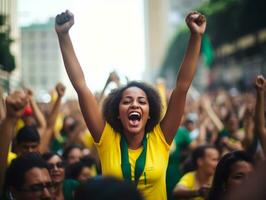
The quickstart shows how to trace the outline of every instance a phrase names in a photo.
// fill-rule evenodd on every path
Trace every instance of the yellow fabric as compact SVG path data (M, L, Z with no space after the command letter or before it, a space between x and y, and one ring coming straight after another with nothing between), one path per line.
M199 189L197 188L196 187L196 182L195 171L191 171L193 172L189 172L184 175L180 180L178 183L178 185L180 185L192 190ZM205 200L201 197L197 197L195 198L191 198L194 200Z
M166 170L168 162L170 147L165 140L164 136L159 125L157 125L152 132L148 133L147 142L147 151L146 162L145 166L144 171L139 180L137 187L139 191L143 194L145 200L167 200L166 191L166 185L165 181L166 177ZM121 165L120 141L121 135L113 130L111 126L107 122L99 143L95 143L98 151L101 163L103 175L115 176L116 177L123 178L122 174ZM134 177L135 162L143 148L142 146L140 149L134 150L129 150L129 160L131 167L132 177Z
M8 166L11 164L12 160L16 158L17 156L18 155L10 151L8 154L7 163L8 161Z
M91 170L91 177L95 177L97 174L97 170L96 165L94 165L90 168Z
M94 145L93 138L88 130L87 130L82 134L80 140L81 138L82 143L85 147L86 148L91 149Z
M18 131L19 130L23 127L24 127L24 123L22 119L20 118L19 118L16 124L15 131L16 134Z
M56 120L54 126L54 132L57 134L55 135L59 134L63 126L64 115L61 113L60 112L56 118Z

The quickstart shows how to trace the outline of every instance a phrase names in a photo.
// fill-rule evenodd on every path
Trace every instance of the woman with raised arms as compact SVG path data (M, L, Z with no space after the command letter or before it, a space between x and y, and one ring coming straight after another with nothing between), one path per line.
M185 56L178 73L175 87L170 98L166 113L161 120L161 104L160 99L156 91L151 87L144 83L138 82L131 82L126 85L110 93L104 102L102 114L94 96L86 84L83 72L75 53L70 37L69 31L74 23L74 17L71 12L67 11L57 15L55 27L57 34L66 70L72 84L78 95L80 106L84 119L97 147L102 167L102 171L103 175L110 175L132 181L147 200L151 200L158 199L162 200L166 199L166 188L165 179L170 147L180 123L184 110L187 93L195 73L201 45L202 36L206 27L206 21L204 16L197 12L190 12L186 18L187 25L190 30L190 37Z

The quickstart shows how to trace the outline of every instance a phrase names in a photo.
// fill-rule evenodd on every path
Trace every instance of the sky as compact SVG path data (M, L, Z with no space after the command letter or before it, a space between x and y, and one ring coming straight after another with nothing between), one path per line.
M53 17L67 9L71 11L75 17L75 23L70 32L72 40L76 53L84 72L88 86L94 91L102 89L108 76L111 71L116 70L121 77L122 81L127 77L131 80L140 80L143 74L145 63L145 50L143 0L44 0L18 0L18 21L20 26L25 26L37 22L45 22L49 17Z

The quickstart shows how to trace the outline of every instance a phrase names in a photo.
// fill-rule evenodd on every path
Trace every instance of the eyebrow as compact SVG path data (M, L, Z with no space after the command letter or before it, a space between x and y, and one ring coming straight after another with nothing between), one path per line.
M129 99L133 99L133 97L131 96L127 96L123 97L123 99L128 98ZM141 98L146 99L148 99L144 96L138 96L137 99L143 99Z

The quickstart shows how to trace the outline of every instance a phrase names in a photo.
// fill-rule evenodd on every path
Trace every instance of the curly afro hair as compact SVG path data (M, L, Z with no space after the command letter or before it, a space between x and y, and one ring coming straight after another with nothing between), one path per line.
M150 118L147 122L146 126L145 127L145 131L146 133L151 131L155 126L155 125L159 123L161 115L162 106L160 97L156 90L147 84L142 82L133 81L131 82L130 82L126 85L120 88L113 90L108 96L105 100L103 104L103 115L105 119L112 127L116 132L122 133L123 129L123 126L121 122L118 118L119 114L119 105L122 98L123 92L127 89L131 87L135 87L139 88L144 91L147 96L149 105L149 114Z

